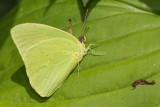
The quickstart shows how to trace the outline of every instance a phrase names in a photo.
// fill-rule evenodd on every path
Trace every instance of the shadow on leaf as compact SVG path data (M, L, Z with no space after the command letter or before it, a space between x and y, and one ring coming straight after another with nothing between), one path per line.
M100 0L92 0L91 2L91 0L87 2L86 6L84 8L82 0L77 0L78 2L78 4L81 15L82 22L84 22L85 17L87 9L89 10L89 14L92 10L97 4Z
M39 96L31 86L29 82L28 78L26 74L25 67L23 66L12 75L11 79L18 84L24 87L31 98L36 100L36 101L41 103L45 102L50 98L43 98Z
M152 9L152 13L153 12L158 15L160 15L160 1L156 0L155 1L149 0L139 0L142 2Z
M3 46L3 45L7 39L9 36L10 38L10 31L13 26L14 21L18 10L19 10L19 6L17 5L18 6L14 8L12 12L11 12L0 20L1 25L0 28L1 35L0 36L0 50Z
M46 15L48 11L52 6L55 2L57 0L49 0L49 3L45 10L43 14L45 16Z

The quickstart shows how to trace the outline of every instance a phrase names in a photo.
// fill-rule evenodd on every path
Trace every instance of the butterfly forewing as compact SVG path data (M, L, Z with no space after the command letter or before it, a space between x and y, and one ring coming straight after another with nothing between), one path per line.
M14 41L21 55L25 65L28 77L32 87L34 88L37 93L43 97L47 97L53 94L57 89L64 81L68 76L72 70L82 58L83 56L84 48L85 50L84 44L81 44L76 38L69 34L65 32L55 28L49 26L38 24L22 24L12 29L11 33Z

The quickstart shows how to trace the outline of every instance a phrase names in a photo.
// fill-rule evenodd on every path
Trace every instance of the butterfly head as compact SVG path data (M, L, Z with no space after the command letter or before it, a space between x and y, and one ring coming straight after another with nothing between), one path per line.
M81 43L84 43L86 41L86 37L85 36L81 36L78 38Z

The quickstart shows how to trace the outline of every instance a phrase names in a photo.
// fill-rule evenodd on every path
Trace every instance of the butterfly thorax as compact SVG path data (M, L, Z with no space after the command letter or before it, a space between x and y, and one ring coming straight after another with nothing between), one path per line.
M75 61L76 59L79 63L83 58L83 57L85 54L85 44L82 42L80 46L80 50L78 52L74 52L73 57L74 55Z

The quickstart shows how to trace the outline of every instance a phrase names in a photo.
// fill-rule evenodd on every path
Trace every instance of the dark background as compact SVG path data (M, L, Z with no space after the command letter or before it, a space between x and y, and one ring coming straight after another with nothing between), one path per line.
M14 8L15 5L18 4L20 0L0 0L0 18L1 18L5 15L13 8Z

